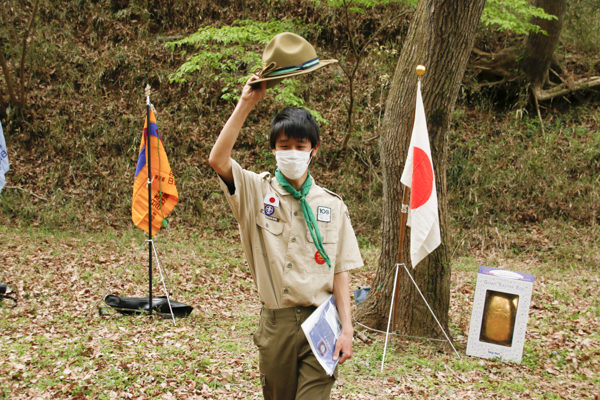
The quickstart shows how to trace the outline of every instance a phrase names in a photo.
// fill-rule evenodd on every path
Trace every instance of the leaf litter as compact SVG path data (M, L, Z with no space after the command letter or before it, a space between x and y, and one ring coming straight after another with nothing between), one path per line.
M141 251L116 282L113 275L127 264L142 238L137 232L125 232L121 235L50 232L35 228L27 230L2 230L0 237L1 281L6 281L18 294L19 306L15 309L0 308L0 348L5 360L0 366L0 397L12 399L261 399L257 352L252 342L260 308L257 294L235 237L225 235L199 238L187 231L168 231L157 245L171 295L176 300L192 305L195 309L189 318L177 320L177 327L169 320L144 317L99 317L95 306L113 280L113 294L133 296L147 296L147 252ZM438 343L393 337L390 342L384 372L380 370L385 335L364 332L373 343L355 340L354 357L341 366L332 399L478 399L483 397L497 399L524 398L600 399L600 292L597 273L587 268L546 271L527 261L504 260L488 255L477 262L491 262L503 268L536 274L523 360L521 364L471 358L465 355L477 264L473 262L457 266L453 269L450 318L451 333L462 359ZM367 267L351 275L351 287L370 283L375 267L371 261ZM154 280L155 296L162 295L162 284Z

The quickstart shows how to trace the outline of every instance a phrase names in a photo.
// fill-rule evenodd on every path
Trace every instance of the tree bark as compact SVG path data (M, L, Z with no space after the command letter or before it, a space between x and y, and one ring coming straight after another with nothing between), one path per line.
M373 289L357 313L357 319L364 324L377 329L386 329L391 300L399 240L402 188L400 178L404 165L410 140L417 85L416 66L421 63L427 67L427 72L422 81L422 91L428 126L438 193L442 244L412 271L416 281L443 326L447 328L450 290L450 249L447 219L447 196L446 173L448 145L447 132L460 85L473 44L474 38L486 0L420 0L401 52L387 102L382 131L381 146L381 158L384 180L383 193L382 246L378 270L372 285ZM405 271L401 267L399 275L400 294L398 306L398 330L404 334L433 337L443 337L435 321ZM409 230L402 247L405 263L410 266L409 247Z
M535 18L532 19L531 23L539 26L548 34L538 33L530 33L526 41L522 64L522 69L526 74L528 82L534 87L541 89L547 78L551 60L557 46L562 29L566 7L566 0L535 0L533 5L543 8L546 13L557 17L557 19L550 20Z

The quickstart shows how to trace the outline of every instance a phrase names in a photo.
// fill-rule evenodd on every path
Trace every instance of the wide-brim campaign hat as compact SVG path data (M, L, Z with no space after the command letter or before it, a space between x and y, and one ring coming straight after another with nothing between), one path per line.
M261 82L267 81L267 88L271 88L284 79L288 77L309 73L328 65L338 62L334 59L328 60L320 60L318 57L314 48L307 40L300 36L289 32L285 32L277 35L267 44L262 56L262 69L256 74L261 78L252 82L252 86Z

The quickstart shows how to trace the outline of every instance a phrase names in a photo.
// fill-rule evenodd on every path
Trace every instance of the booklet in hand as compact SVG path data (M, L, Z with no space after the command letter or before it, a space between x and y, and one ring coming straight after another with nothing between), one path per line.
M336 342L342 331L342 327L340 318L333 295L331 295L324 303L320 305L302 325L303 330L314 354L329 376L333 375L339 359L334 361L333 358Z

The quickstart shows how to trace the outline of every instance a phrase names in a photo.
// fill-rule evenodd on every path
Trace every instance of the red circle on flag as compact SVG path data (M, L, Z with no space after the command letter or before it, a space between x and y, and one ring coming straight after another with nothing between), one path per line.
M275 202L275 198L273 197L272 197L269 199L270 203L274 203Z
M414 210L425 204L431 196L433 185L433 178L434 180L432 163L426 152L417 147L413 147L413 170L410 208Z
M322 256L318 250L315 254L315 261L319 264L324 264L326 262L324 258Z

